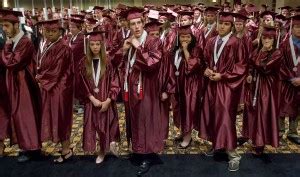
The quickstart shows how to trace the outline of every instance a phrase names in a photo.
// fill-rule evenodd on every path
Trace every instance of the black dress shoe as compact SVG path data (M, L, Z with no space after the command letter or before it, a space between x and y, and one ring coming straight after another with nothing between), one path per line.
M248 138L240 137L237 139L237 142L238 146L241 146L245 144L248 140Z
M288 139L292 142L296 144L300 145L300 136L298 135L287 135L287 139Z
M137 173L137 176L140 176L146 173L150 170L151 166L151 162L146 160L144 161L143 161L141 165L140 164L139 169Z

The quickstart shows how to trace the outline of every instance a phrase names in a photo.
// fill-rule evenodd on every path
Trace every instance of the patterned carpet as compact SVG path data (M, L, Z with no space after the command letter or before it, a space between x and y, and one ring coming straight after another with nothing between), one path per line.
M193 139L192 143L190 147L184 150L178 149L176 147L176 143L173 142L174 136L178 133L178 129L173 126L172 115L170 117L170 123L169 138L166 142L165 150L161 154L197 154L205 152L209 147L208 143L202 140L197 137L197 132L193 132L192 135ZM75 155L84 155L84 152L82 150L82 134L83 130L82 125L83 119L82 114L74 114L74 122L72 132L71 145L74 149ZM124 111L124 107L122 104L118 104L120 128L121 132L120 153L121 155L125 155L129 153L127 145L125 130L125 122L124 118L125 114ZM282 146L276 149L269 146L266 147L266 153L300 153L300 146L291 143L289 140L287 146ZM49 154L53 155L57 155L58 150L60 149L60 145L56 145L50 142L45 142L47 143L43 143L43 151ZM17 145L16 145L12 147L7 147L4 153L10 156L16 156L19 150ZM238 152L241 153L251 152L251 146L248 142L243 146L238 148ZM237 119L237 125L238 135L240 135L242 124L242 116L238 114Z

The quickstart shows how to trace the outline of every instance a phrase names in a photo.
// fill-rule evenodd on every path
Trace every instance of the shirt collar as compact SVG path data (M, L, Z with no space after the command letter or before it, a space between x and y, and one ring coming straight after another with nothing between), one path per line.
M225 36L223 37L219 36L219 39L222 39L222 41L225 41L229 39L232 33L231 31L230 33L229 33Z
M20 31L13 39L12 37L13 44L14 42L13 49L14 50L20 39L23 37L24 33L21 29Z

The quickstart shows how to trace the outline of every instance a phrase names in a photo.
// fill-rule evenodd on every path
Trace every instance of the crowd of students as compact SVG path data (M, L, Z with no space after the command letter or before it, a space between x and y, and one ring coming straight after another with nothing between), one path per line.
M289 116L288 140L300 145L300 137L297 132L300 98L300 9L287 6L280 8L280 13L276 13L263 4L259 10L256 5L236 3L232 8L228 2L221 6L206 7L200 3L196 5L174 5L131 7L121 4L112 10L97 6L91 11L74 11L68 14L64 10L56 9L56 13L49 8L47 14L37 10L35 14L28 10L24 13L7 9L0 9L4 43L1 47L0 68L0 156L4 155L4 139L9 138L11 144L18 144L21 151L17 161L25 162L34 158L40 151L43 142L50 141L62 144L61 155L54 159L54 163L64 163L74 155L70 143L73 114L73 102L84 106L83 133L83 151L95 153L97 141L100 147L96 159L97 164L102 163L106 154L110 152L117 155L120 134L116 102L121 94L125 108L126 130L127 141L135 155L142 159L137 175L145 174L152 165L152 154L162 152L169 132L169 112L173 112L174 125L180 129L180 134L175 136L177 148L186 149L192 143L191 130L196 130L200 138L212 143L211 149L204 154L209 156L218 151L226 152L229 158L228 171L237 171L242 157L236 150L237 146L251 140L254 154L261 157L267 144L276 147L287 144L284 135L286 130L284 120ZM241 110L243 115L242 137L237 137L236 126L236 116ZM24 16L27 24L21 24L19 19Z

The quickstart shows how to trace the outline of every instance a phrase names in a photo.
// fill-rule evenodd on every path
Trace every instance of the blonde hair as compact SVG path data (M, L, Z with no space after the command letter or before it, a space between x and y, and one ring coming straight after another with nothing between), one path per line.
M94 57L92 52L90 48L90 43L88 40L87 45L87 51L85 63L86 73L87 76L90 80L93 76L93 70L92 61ZM104 43L102 41L101 44L99 56L100 60L100 66L101 70L100 77L102 77L106 70L107 60L106 52Z

